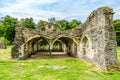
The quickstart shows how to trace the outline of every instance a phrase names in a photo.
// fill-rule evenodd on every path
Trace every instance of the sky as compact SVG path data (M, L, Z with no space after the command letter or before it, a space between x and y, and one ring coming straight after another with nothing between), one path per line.
M96 9L102 6L108 6L112 8L113 8L114 12L115 12L114 17L114 19L120 19L120 0L0 0L0 17L5 17L3 16L9 15L11 16L19 19L28 17L28 18L32 17L34 20L36 22L40 20L47 20L52 17L54 17L58 20L63 19L68 20L77 19L83 22L85 22L85 21L91 12Z

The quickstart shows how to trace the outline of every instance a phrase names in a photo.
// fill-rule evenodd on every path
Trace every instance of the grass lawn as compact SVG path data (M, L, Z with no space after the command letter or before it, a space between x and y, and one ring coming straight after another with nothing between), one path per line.
M0 80L120 80L120 72L116 71L117 72L107 71L101 71L96 70L96 69L95 65L92 64L81 59L75 58L69 58L71 57L65 58L61 58L63 59L57 58L40 59L36 59L20 60L14 60L10 58L11 46L8 46L7 50L5 49L0 49ZM120 47L117 47L118 55L118 59L120 59Z

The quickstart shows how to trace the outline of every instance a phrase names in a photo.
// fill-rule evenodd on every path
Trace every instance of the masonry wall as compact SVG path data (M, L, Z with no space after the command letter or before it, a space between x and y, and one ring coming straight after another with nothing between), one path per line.
M86 47L86 51L87 51L85 55L84 54L81 56L86 58L85 59L89 60L96 64L97 66L102 68L102 69L106 70L106 66L108 65L115 64L117 62L116 45L115 36L116 38L115 34L114 27L112 24L113 12L111 8L106 7L103 7L99 8L91 13L86 22L83 24L82 29L83 33L82 31L82 40L85 36L88 40L87 41L88 47ZM82 53L85 53L82 51L82 47L81 49Z
M0 49L6 49L7 47L6 48L6 43L0 42Z
M17 27L15 28L16 30L14 42L14 44L12 48L11 53L12 58L17 58L21 56L22 54L23 56L24 49L24 45L23 47L24 41L23 34L22 33L23 27Z

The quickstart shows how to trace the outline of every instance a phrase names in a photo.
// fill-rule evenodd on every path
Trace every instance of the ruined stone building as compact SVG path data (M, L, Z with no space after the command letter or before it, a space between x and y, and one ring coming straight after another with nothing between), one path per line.
M58 50L55 51L61 51L65 52L69 55L75 57L82 58L86 60L88 60L105 70L107 65L115 64L117 61L116 45L116 41L115 37L116 37L114 29L112 22L113 18L113 14L114 14L112 9L108 7L101 7L91 13L84 24L78 26L73 29L67 30L60 30L58 25L52 24L48 24L44 26L42 26L38 29L30 29L22 27L23 26L16 27L16 33L14 41L14 46L13 46L11 55L13 59L14 58L25 59L33 55L38 51L49 51L50 55L51 53L56 50L53 47L53 45L58 44ZM46 45L45 49L40 46L42 45Z

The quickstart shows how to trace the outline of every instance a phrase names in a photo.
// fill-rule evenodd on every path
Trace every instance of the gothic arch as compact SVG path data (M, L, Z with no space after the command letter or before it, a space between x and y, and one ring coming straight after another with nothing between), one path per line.
M56 38L53 42L52 45L53 47L53 44L57 41L61 41L62 42L62 46L64 46L63 50L69 55L75 57L76 57L77 53L77 43L74 41L75 40L68 37L58 37L60 38Z
M49 44L47 40L43 37L36 37L38 38L34 38L30 40L27 42L25 43L28 44L24 46L28 47L28 50L27 48L25 52L28 53L24 56L29 57L34 54L38 51L43 51L41 50L40 49L41 44L43 44L43 42L47 45L49 46Z
M81 40L80 45L81 55L84 56L90 57L89 54L91 54L92 47L92 43L89 37L85 36L83 36L83 38Z
M55 41L52 47L52 51L54 52L55 51L60 52L64 52L65 45L64 44L61 40L56 40L58 41Z

